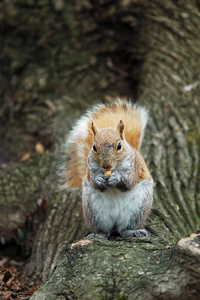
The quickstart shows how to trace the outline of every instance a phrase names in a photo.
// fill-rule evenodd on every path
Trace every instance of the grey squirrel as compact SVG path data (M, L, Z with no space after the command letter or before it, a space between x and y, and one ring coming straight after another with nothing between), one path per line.
M153 198L153 181L145 162L139 151L148 119L148 112L144 107L135 105L128 101L119 99L107 104L95 105L82 116L74 126L67 139L65 145L65 156L66 160L62 173L62 177L64 181L64 187L72 189L82 187L82 203L85 219L87 223L91 228L96 236L103 238L109 238L112 233L116 233L123 237L134 236L147 236L148 232L142 228L151 209Z

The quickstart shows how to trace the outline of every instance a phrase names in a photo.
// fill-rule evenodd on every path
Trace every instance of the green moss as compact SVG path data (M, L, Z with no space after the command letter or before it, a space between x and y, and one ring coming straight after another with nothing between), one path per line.
M200 135L199 130L197 126L197 124L192 124L194 125L190 126L189 130L187 131L186 138L188 144L190 145L194 139L196 140L198 149L200 152Z
M115 299L118 300L127 300L128 298L128 297L122 294L117 298Z

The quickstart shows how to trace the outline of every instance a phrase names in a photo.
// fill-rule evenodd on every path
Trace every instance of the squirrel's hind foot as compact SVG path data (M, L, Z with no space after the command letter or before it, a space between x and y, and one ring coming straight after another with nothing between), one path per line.
M97 238L106 239L106 241L109 237L107 234L103 233L93 233L86 236L87 239L92 239Z
M122 230L118 233L123 237L132 237L130 236L135 237L149 237L150 235L147 230L143 229L138 229L140 230Z

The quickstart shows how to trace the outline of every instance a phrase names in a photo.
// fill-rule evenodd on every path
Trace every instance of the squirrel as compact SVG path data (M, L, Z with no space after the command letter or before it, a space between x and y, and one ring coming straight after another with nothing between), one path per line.
M151 208L153 200L153 180L142 156L139 152L148 118L148 112L144 107L136 105L129 101L118 99L106 104L102 104L96 105L87 111L78 121L72 129L65 143L65 162L61 176L64 181L64 188L74 189L82 187L82 203L84 215L86 222L94 232L93 236L108 239L112 233L124 237L135 236L133 237L148 236L148 232L143 227Z

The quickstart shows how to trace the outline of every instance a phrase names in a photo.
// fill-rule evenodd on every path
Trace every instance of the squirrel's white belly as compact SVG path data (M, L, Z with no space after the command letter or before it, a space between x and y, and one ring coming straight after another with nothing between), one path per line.
M118 230L122 229L127 227L130 222L130 218L132 217L134 213L138 213L138 205L131 203L131 206L129 201L133 202L132 193L127 192L123 193L115 188L111 188L103 193L99 192L95 194L92 198L92 208L95 213L95 218L100 228L104 231L111 231L114 227Z
M152 183L147 181L148 180L144 180L137 184L135 188L129 191L122 192L118 189L114 187L102 192L95 190L90 196L89 205L92 214L92 218L100 231L101 230L104 232L111 232L114 228L114 230L119 231L130 227L138 217L141 211L141 207L144 206L145 198L145 194L149 192L151 193L152 187ZM88 201L85 199L86 203Z

